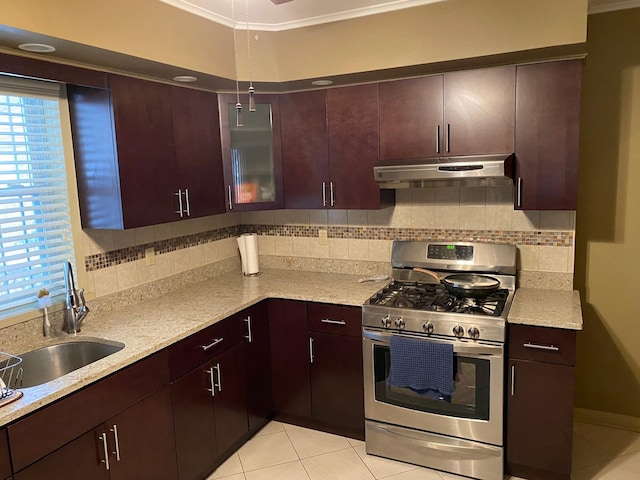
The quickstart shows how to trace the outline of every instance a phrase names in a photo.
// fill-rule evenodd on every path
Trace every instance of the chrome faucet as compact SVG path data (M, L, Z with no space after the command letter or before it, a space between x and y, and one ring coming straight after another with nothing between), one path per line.
M70 334L75 334L80 331L80 327L83 321L88 314L89 310L84 297L84 289L76 290L74 280L72 266L70 262L64 263L64 277L66 293L66 312L63 326L63 330Z

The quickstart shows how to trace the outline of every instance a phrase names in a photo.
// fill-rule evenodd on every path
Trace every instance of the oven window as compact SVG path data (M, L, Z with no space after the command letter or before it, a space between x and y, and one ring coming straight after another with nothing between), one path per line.
M438 399L434 399L416 392L408 388L393 387L389 386L388 381L390 366L390 351L388 346L374 345L374 354L375 396L377 401L415 410L456 417L485 420L489 420L490 376L490 361L481 359L454 355L454 392L449 401Z

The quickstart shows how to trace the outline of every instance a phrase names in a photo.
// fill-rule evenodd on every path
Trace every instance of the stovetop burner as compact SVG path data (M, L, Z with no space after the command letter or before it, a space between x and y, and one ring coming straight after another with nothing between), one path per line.
M509 294L508 289L500 289L483 298L465 297L458 297L448 292L442 284L394 281L381 290L368 300L368 304L389 307L407 309L489 316L501 316Z

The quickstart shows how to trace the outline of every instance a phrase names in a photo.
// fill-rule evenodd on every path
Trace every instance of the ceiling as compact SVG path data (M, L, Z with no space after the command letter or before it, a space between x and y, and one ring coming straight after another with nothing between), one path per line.
M240 29L246 28L248 11L249 28L253 30L270 31L279 31L359 17L452 0L293 0L277 5L270 0L158 0L230 27L234 26L232 4L235 11L235 26ZM588 0L590 14L628 8L640 7L640 0Z

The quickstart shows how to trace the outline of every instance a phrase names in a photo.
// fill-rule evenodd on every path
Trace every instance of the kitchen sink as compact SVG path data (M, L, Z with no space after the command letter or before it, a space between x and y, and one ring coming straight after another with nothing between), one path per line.
M72 341L51 345L33 350L19 355L23 361L16 367L17 381L15 387L20 388L26 388L36 386L48 382L96 361L119 351L125 346L123 343L100 339L102 340L82 340ZM22 375L20 381L20 370Z

